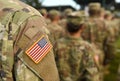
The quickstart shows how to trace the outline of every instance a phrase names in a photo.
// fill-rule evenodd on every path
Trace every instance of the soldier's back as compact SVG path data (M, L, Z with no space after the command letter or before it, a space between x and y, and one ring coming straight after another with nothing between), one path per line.
M91 72L94 71L96 74L98 71L98 69L95 64L95 61L93 60L95 52L94 54L93 49L93 48L89 43L84 41L80 38L69 37L66 37L59 39L55 45L55 49L54 47L56 58L56 62L59 72L61 81L82 81L86 80L93 81L99 81L98 76L99 75L95 75ZM93 75L93 77L91 78L86 77L90 75ZM85 75L84 72L84 71L86 71ZM90 69L85 69L88 68ZM87 63L86 61L87 59Z

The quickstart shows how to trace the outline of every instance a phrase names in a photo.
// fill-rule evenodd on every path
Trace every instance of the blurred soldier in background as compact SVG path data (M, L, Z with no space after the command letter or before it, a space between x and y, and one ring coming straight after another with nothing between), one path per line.
M70 8L68 8L64 10L62 14L61 12L62 17L61 15L61 20L59 21L59 25L65 29L67 20L67 16L74 11Z
M106 29L104 21L100 19L99 13L101 8L101 5L98 3L90 3L89 6L89 16L90 16L87 21L86 24L87 25L84 31L83 32L82 37L83 35L83 38L91 43L95 44L99 50L100 49L102 52L103 50L103 45L106 38L107 32L106 34ZM100 54L102 55L99 55L100 59L100 63L102 66L104 58L104 54Z
M102 20L104 20L105 13L105 9L103 8L101 8L99 13L101 21Z
M112 59L113 57L114 59L115 51L115 45L114 47L115 38L117 33L116 29L117 30L116 28L118 27L115 27L115 23L113 19L112 21L113 15L110 11L107 10L105 13L105 23L106 23L109 35L109 38L107 42L106 47L104 51L105 51L105 56L106 54L105 59L106 57L105 61L106 59L105 64L109 63Z
M51 23L51 21L48 17L48 13L46 9L42 8L44 9L40 9L39 11L45 19L45 20L47 24Z
M119 37L120 39L119 34L119 21L120 23L119 19L114 17L113 13L107 10L105 13L105 21L108 27L109 31L111 35L109 36L111 36L110 41L111 39L111 43L108 43L106 49L107 49L106 52L106 56L110 58L106 60L108 61L106 62L110 62L107 64L106 70L107 68L108 71L105 76L104 81L119 81L119 76L120 78L119 73L119 69L120 55L120 50L119 52L120 45L119 40L120 42ZM117 72L118 70L118 74ZM110 51L107 51L108 50Z
M46 9L41 9L39 10L42 16L46 18L48 14Z
M98 55L99 57L99 65L100 63L99 67L101 71L101 77L103 77L103 69L104 71L103 66L105 62L106 64L106 62L109 58L106 53L106 51L109 51L109 49L107 49L107 45L109 44L110 46L111 42L110 40L113 39L109 37L111 37L111 34L108 27L107 26L103 17L104 13L104 11L101 7L100 3L90 3L89 6L89 14L90 18L89 16L88 21L86 24L87 25L84 32L83 33L83 38L93 44L98 48L96 49L100 49L102 51L100 52L104 52L102 54Z
M79 16L74 13L72 13L68 18L67 26L66 27L68 34L69 35L58 40L57 41L55 44L54 48L56 57L56 63L58 68L61 81L100 81L99 72L97 65L96 67L96 61L95 63L96 52L94 51L94 47L90 44L87 42L83 40L82 41L81 34L85 26L84 22L85 24L84 18L83 16Z
M43 17L40 14L40 13L33 8L23 3L18 0L0 0L0 81L59 81L58 73L55 62L54 57L54 55L52 51L52 46L49 41L45 31L44 28L45 26L46 28L46 24Z
M58 23L60 19L60 12L56 10L50 10L49 13L49 17L51 21L51 23L49 23L47 27L50 32L50 39L52 43L53 45L54 43L57 39L58 39L63 36L64 32L64 30Z

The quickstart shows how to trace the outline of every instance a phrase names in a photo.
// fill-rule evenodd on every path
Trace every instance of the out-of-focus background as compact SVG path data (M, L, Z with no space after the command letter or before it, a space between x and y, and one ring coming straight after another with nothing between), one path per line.
M101 3L102 7L106 10L110 11L111 12L116 16L118 17L116 18L120 18L120 0L20 0L32 6L38 10L45 9L48 11L51 11L49 10L55 9L62 13L64 12L64 10L69 8L73 10L73 11L77 11L81 10L85 12L86 14L88 11L88 4L92 2L97 2ZM117 49L115 57L115 59L110 62L109 71L108 70L107 75L103 76L105 77L104 80L105 81L116 81L116 80L118 73L118 66L120 63L120 37L118 37L117 41L115 43ZM120 76L120 71L119 72L119 76ZM118 76L119 80L120 80L120 77L119 78Z
M53 8L57 9L61 11L65 9L66 8L71 8L75 10L85 9L90 2L100 2L103 7L110 10L120 10L120 0L20 0L38 9L43 8L47 8L45 9L49 10Z
M88 7L88 4L92 2L100 2L102 6L103 7L108 10L113 11L115 11L118 16L120 16L120 0L20 0L30 5L39 10L39 9L44 8L48 11L52 9L56 9L60 11L64 11L66 8L70 8L76 11L77 10L83 10L87 11Z

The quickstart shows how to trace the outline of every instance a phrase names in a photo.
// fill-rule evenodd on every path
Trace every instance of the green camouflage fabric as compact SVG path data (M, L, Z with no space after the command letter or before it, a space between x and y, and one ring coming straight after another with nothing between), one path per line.
M120 59L119 61L120 57L120 53L119 48L120 44L119 41L120 43L119 32L119 27L118 20L116 19L109 21L107 19L108 25L111 25L109 26L111 29L112 32L113 30L112 36L114 36L114 41L113 39L110 41L113 41L113 44L109 44L109 48L108 46L109 51L106 51L106 52L109 57L110 61L108 59L109 63L110 64L107 64L105 75L104 81L119 81L120 80L119 71L119 65ZM114 51L113 48L111 49L110 45L111 47L111 45L114 46ZM112 54L114 55L111 55Z
M53 45L55 41L60 38L63 37L64 33L64 29L59 25L56 23L51 23L47 25L47 27L50 32L49 37L50 37L50 41L51 41Z
M107 27L105 21L102 20L98 18L94 17L93 18L89 18L87 24L86 22L86 27L84 31L83 30L83 35L82 35L84 39L90 42L95 44L99 50L100 49L104 54L104 51L105 47L104 47L107 40L109 36ZM104 55L103 53L100 57L100 59L102 59L100 63L103 64L104 56Z
M120 81L120 65L119 63L118 72L117 80Z
M45 57L37 64L36 64L29 58L25 52L30 46L42 36L44 35L44 38L45 36L47 42L49 42L46 30L46 24L43 17L41 15L38 11L31 7L23 3L18 0L0 0L0 46L0 81L59 81L59 77L57 69L54 58L54 55L51 48L50 50Z
M87 42L84 41L80 38L76 38L69 36L67 37L65 37L58 40L55 44L54 49L56 58L56 62L58 69L60 77L60 80L63 81L100 81L100 79L97 66L96 65L94 57L96 56L96 52L94 51L94 47Z
M86 22L86 27L84 31L83 32L83 38L91 43L95 44L97 47L99 49L103 52L100 56L99 54L99 59L100 67L105 67L102 65L105 65L109 64L112 59L114 58L115 50L114 41L115 43L115 33L114 29L115 31L114 27L111 27L115 25L113 24L112 23L107 21L107 22L104 20L102 20L99 18L94 17L90 17L88 20L87 24ZM104 69L105 70L104 68L101 68L101 69L102 74Z

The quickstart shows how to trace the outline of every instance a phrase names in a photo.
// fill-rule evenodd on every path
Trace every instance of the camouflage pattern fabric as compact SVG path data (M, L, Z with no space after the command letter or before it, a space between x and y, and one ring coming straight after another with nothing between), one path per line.
M120 81L120 65L119 63L118 72L117 80Z
M104 43L106 40L108 33L106 27L105 22L97 18L89 18L88 23L87 21L86 26L85 30L84 30L82 35L84 39L90 42L95 44L99 50L100 49L102 52L104 48ZM100 59L102 59L100 63L102 64L103 63L104 55L103 53L100 57Z
M64 30L61 26L56 23L50 23L50 25L49 23L47 27L50 32L49 36L52 43L53 45L55 41L60 38L64 35Z
M49 42L45 28L46 24L43 18L40 13L33 8L17 0L0 0L0 8L1 6L0 13L0 31L5 29L5 30L2 35L0 32L0 54L0 81L59 81L58 73L55 62L53 52L50 50L46 56L37 64L36 64L29 58L25 52L30 46L42 36L44 35L44 38L45 36L47 42Z
M117 39L118 31L118 27L116 25L114 20L106 20L105 23L106 21L107 28L109 35L109 36L106 42L105 55L106 53L105 59L106 57L106 62L107 64L107 60L109 64L109 60L110 62L114 57L116 50L115 52L116 48L115 46L115 42Z
M58 40L55 44L54 48L56 59L56 63L58 68L61 81L100 81L99 72L98 74L98 69L95 62L94 57L96 54L94 50L93 50L94 48L88 43L84 41L80 38L76 38L69 36L67 37L65 37Z

